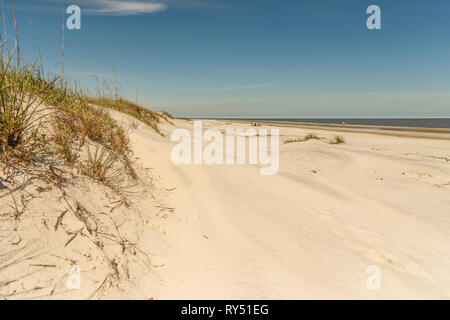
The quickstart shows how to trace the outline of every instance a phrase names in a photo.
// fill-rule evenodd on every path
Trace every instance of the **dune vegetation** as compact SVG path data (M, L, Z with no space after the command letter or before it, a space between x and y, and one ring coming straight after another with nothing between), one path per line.
M314 139L317 140L323 139L317 136L317 135L313 133L309 133L303 137L299 137L294 139L289 139L284 141L284 144L299 142L303 142Z
M163 119L169 122L172 116L166 112L154 112L143 107L137 104L122 98L114 98L98 97L100 98L85 97L87 102L95 105L104 107L112 109L124 113L133 117L154 129L157 132L161 135L163 135L159 129L158 125L162 119Z
M324 140L325 138L317 136L317 135L313 133L309 133L303 137L299 137L285 140L283 144L286 144L298 142L305 142L309 140ZM346 142L344 137L339 135L335 135L329 142L331 144L343 144Z
M2 166L11 170L20 166L49 165L53 166L58 163L79 168L81 173L105 184L114 186L114 177L124 173L136 178L131 159L132 152L126 128L111 117L108 109L117 110L133 117L147 125L162 135L158 126L162 118L170 123L171 116L165 112L154 112L120 97L109 98L107 94L100 94L96 97L90 97L75 86L71 86L61 75L52 76L46 73L40 59L32 64L24 62L19 55L18 38L16 34L17 45L10 51L2 41L0 68L0 158Z

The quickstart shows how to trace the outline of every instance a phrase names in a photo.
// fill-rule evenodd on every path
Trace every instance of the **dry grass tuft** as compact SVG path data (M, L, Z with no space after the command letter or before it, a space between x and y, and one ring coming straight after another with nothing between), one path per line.
M81 163L82 172L87 176L106 185L113 185L115 178L121 173L119 169L115 168L115 164L119 161L117 155L113 152L109 152L106 148L101 146L95 148L94 152L92 152L90 147L87 148L87 160Z
M330 144L342 144L346 143L345 138L343 136L335 135L333 139L330 142Z

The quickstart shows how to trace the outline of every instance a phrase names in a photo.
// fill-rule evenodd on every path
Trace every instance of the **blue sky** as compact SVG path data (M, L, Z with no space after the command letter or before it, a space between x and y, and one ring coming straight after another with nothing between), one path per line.
M398 0L394 1L358 0L279 0L154 0L150 1L88 0L81 1L71 0L15 0L23 55L30 61L36 58L39 46L47 67L55 72L60 69L61 43L62 7L75 3L81 7L81 30L66 30L65 70L68 75L95 91L94 74L112 84L116 81L121 85L121 94L133 101L138 91L138 102L151 109L165 110L179 116L298 117L450 117L450 2L446 0ZM366 26L366 7L375 3L381 7L382 30L368 30Z

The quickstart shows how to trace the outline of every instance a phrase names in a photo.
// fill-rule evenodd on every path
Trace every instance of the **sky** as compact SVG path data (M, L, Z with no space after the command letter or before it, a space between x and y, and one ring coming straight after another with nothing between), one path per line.
M48 70L57 73L61 67L62 8L75 4L81 8L81 30L65 30L65 71L68 77L95 93L96 83L106 81L113 87L117 83L123 96L153 110L165 110L177 116L200 117L343 117L450 117L450 0L399 0L393 1L359 0L151 0L81 0L15 0L21 52L29 62L40 56ZM366 25L368 6L374 4L381 8L381 30L369 30ZM9 1L5 1L6 11L12 10Z

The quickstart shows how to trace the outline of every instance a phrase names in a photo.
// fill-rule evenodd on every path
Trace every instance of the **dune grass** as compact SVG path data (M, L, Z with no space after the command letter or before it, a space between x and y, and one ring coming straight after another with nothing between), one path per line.
M50 82L42 83L36 80L39 70L35 65L31 66L27 66L22 64L15 64L10 57L6 58L2 58L0 65L0 157L2 162L21 161L31 161L38 153L38 149L41 150L44 143L40 130L47 110L43 104L49 93L47 89L51 84Z
M0 170L11 172L39 166L43 168L53 168L57 165L65 165L73 168L77 167L82 174L114 188L115 177L123 173L137 179L132 160L132 151L127 130L113 119L106 108L114 109L133 116L150 126L159 132L158 125L160 119L170 119L170 115L166 113L158 114L119 97L115 99L90 99L75 86L71 86L64 78L63 74L54 76L46 74L40 58L31 64L24 62L19 52L18 30L16 25L16 35L14 47L8 47L8 37L6 27L2 35L0 61ZM16 23L15 11L13 13L14 22ZM101 107L92 106L92 102Z
M129 101L122 98L96 98L86 97L86 101L92 104L116 110L131 116L149 126L161 135L163 135L160 130L158 125L160 124L161 118L171 123L170 120L172 117L166 112L161 112L159 113L151 111L135 103Z
M330 140L330 144L342 144L346 143L345 139L344 137L339 135L335 135L331 141Z
M313 133L309 133L303 137L299 137L294 139L289 139L284 141L284 144L299 142L303 142L314 139L317 140L324 140L325 138L320 137ZM328 142L331 144L342 144L346 143L344 136L336 135Z
M29 66L22 61L14 62L12 53L1 57L0 70L0 167L12 170L25 166L35 166L39 164L52 163L62 160L65 165L82 168L81 172L98 181L113 186L114 182L110 173L113 170L127 173L136 178L131 159L132 152L126 130L111 117L106 109L92 107L82 94L71 88L57 76L52 78L44 76L43 68L38 61ZM87 159L79 157L87 152Z
M313 133L309 133L303 137L299 137L294 139L289 139L284 141L284 144L299 142L304 142L313 139L319 140L322 139Z

